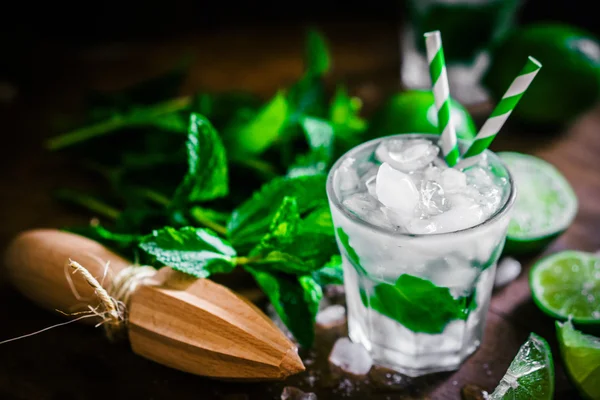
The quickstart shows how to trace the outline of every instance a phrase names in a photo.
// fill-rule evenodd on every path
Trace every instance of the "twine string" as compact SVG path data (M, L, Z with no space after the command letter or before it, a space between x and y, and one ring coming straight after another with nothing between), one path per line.
M102 285L109 270L109 262L103 263L100 259L96 260L104 265L104 272L100 283L85 267L70 258L65 267L65 276L73 295L77 300L90 302L93 298L85 298L81 296L76 287L71 276L77 273L81 274L86 282L93 290L100 303L96 306L87 305L87 310L78 312L66 313L56 309L56 311L69 317L79 316L73 320L53 325L35 332L6 340L0 341L0 345L24 338L36 335L43 332L78 321L85 318L98 317L101 321L95 327L102 326L107 337L110 341L116 341L126 337L128 317L128 308L131 297L138 287L146 282L156 274L156 270L149 266L132 265L125 268L115 275L110 285L106 288Z

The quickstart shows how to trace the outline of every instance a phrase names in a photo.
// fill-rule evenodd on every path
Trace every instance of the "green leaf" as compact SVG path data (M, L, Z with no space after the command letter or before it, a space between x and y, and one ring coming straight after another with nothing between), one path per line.
M305 117L301 119L301 125L305 133L307 141L311 150L322 153L324 161L329 161L332 155L334 135L334 129L328 121L319 118L309 117Z
M191 102L191 98L187 97L168 100L164 102L152 105L134 108L130 110L116 112L106 119L85 126L49 139L46 143L46 147L51 150L58 150L94 138L114 133L125 128L152 126L160 119L168 115L187 109ZM163 127L166 125L161 123Z
M326 261L330 259L331 255L336 253L337 249L333 235L325 235L312 231L303 233L298 228L303 223L298 212L296 198L286 196L276 213L270 226L269 231L260 242L249 254L253 257L261 257L253 264L261 267L293 274L307 274L323 266Z
M311 272L315 268L312 268L300 258L291 254L280 251L274 250L269 252L259 261L252 263L252 266L265 270L278 271L290 274L303 275ZM256 252L251 252L252 256Z
M234 91L236 92L214 93L199 93L194 96L190 110L197 113L205 116L219 130L224 129L228 123L237 120L246 121L254 116L261 106L261 100L254 95L250 93Z
M96 196L71 189L63 188L65 189L59 189L54 192L54 197L62 201L84 208L98 216L114 219L118 218L119 214L119 210L111 205L108 204Z
M312 273L314 280L322 286L333 284L336 285L343 284L343 275L342 260L340 255L337 254L332 256L330 260L321 268L317 270Z
M299 232L308 234L312 233L328 235L334 237L335 235L331 213L328 205L317 208L311 212L304 218L299 226Z
M215 210L198 206L193 206L190 210L190 214L196 219L208 219L216 223L221 224L225 224L230 217L230 213Z
M448 288L436 286L430 281L403 273L398 279L394 285L384 283L374 286L374 292L369 299L371 308L395 320L407 328L418 333L438 334L443 332L446 326L450 321L459 319L464 320L468 317L469 310L472 306L471 297L455 299L451 294Z
M254 155L261 154L282 137L287 122L288 114L288 102L283 92L278 92L275 97L253 116L251 119L240 124L238 123L228 127L226 132L228 147L232 149L235 157L245 157L248 155Z
M308 153L298 155L293 163L288 169L286 176L290 178L294 178L302 176L310 176L323 174L327 172L328 166L326 162L322 161L322 157L319 153L310 152Z
M338 85L330 106L330 113L329 117L335 131L337 137L347 140L352 140L356 136L366 131L367 126L367 122L359 115L362 104L361 99L354 97L350 97L345 87L341 85Z
M306 69L308 73L312 75L321 76L325 74L330 70L331 62L328 47L324 38L321 33L314 29L310 29L307 34L306 45Z
M298 212L298 208L296 198L294 197L285 196L282 202L274 216L267 235L263 239L259 246L263 248L270 248L282 246L290 243L294 240L298 224L300 223L300 216Z
M333 128L329 122L319 118L307 117L302 117L300 122L306 137L311 152L304 155L298 156L293 164L288 170L287 176L292 177L306 175L313 175L326 172L327 169L332 160L334 139L334 132Z
M67 229L69 231L84 236L102 243L110 247L125 249L136 245L143 239L142 235L111 232L102 226L98 224L84 227L74 228Z
M328 204L325 189L326 175L317 175L315 176L305 176L294 178L276 178L263 186L249 199L233 211L227 225L229 236L235 245L254 247L268 232L275 213L285 196L294 197L297 203L298 211L301 215Z
M218 134L208 120L199 114L191 113L189 124L189 131L187 143L188 170L183 181L177 189L172 202L175 207L180 207L184 204L191 202L199 202L212 200L228 195L228 177L227 160L224 147Z
M341 227L336 230L339 241L344 249L347 257L352 263L355 268L364 275L368 275L366 271L362 266L360 262L360 258L354 249L350 244L349 237Z
M299 277L281 273L273 273L248 266L244 268L254 277L258 285L265 293L283 322L302 346L307 348L311 347L314 341L314 329L315 319L322 293L321 287L309 276Z
M152 255L161 263L179 271L201 278L205 278L215 273L228 273L234 269L236 252L229 243L209 230L190 227L176 229L168 227L155 231L141 242L140 247L146 252Z

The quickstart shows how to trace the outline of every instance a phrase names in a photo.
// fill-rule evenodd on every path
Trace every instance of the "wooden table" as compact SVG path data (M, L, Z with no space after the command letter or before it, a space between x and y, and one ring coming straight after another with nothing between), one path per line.
M284 386L291 385L316 393L320 399L352 398L357 399L399 399L412 398L457 399L462 385L473 383L489 390L494 388L528 334L533 331L549 340L556 360L556 399L576 399L577 395L565 376L559 357L553 321L539 312L531 300L526 269L517 280L494 294L489 313L484 341L480 350L455 373L440 374L412 381L403 378L391 384L382 379L387 371L376 371L365 381L344 378L331 371L326 360L333 341L344 333L339 330L320 332L316 348L305 355L308 371L283 383L222 383L174 371L132 355L126 344L110 345L99 331L76 325L58 328L26 339L0 346L0 399L120 399L278 399ZM161 43L136 43L106 47L79 53L58 44L47 44L37 52L35 58L40 64L31 86L12 103L0 105L5 141L0 167L4 177L0 181L1 247L20 230L37 227L57 227L87 222L90 216L65 207L52 200L50 191L61 186L86 186L86 176L63 160L45 152L40 145L41 139L50 135L52 129L60 129L60 116L81 110L82 93L85 88L117 88L165 70L186 50L198 54L198 60L186 85L188 90L201 89L215 90L244 89L266 96L289 84L301 74L303 33L300 26L249 32L235 31L201 37L193 35ZM548 249L545 254L568 248L595 251L600 245L600 109L595 109L583 116L569 128L553 134L546 132L533 133L508 127L494 145L495 150L514 150L534 153L555 164L573 185L580 200L579 214L573 226ZM354 93L364 98L367 113L387 95L398 89L399 61L396 26L353 25L327 25L324 30L332 46L335 69L330 82L345 81ZM60 318L38 309L12 290L0 275L0 340L32 332L59 322Z

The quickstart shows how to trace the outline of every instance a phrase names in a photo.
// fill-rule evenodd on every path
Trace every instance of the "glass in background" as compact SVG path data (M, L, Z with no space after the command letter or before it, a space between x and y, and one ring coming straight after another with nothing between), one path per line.
M406 0L405 9L405 20L400 35L401 57L401 78L403 86L410 89L431 89L431 83L425 50L424 33L435 30L441 30L444 52L450 85L450 92L453 98L465 105L471 105L487 101L489 97L480 82L490 63L489 48L513 27L515 17L521 3L521 0Z

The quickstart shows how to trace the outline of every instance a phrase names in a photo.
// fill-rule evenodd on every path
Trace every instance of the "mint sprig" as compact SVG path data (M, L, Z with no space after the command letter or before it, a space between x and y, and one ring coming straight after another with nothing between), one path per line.
M69 157L104 182L94 190L102 196L75 190L57 191L61 199L91 211L96 218L90 226L68 229L101 242L134 261L159 267L166 265L201 279L242 268L252 276L301 345L310 346L314 339L314 322L324 285L341 284L343 275L325 188L327 170L347 144L359 140L366 125L359 115L360 103L341 88L331 97L324 81L332 64L326 40L317 30L309 30L306 37L305 70L301 77L287 88L282 88L265 101L252 94L243 92L213 93L200 92L184 96L180 92L181 84L187 77L189 63L180 64L162 76L115 93L94 93L89 96L89 109L82 125L48 140L47 147L52 150L70 152Z

